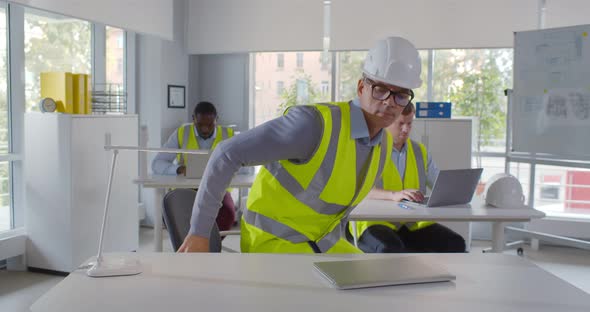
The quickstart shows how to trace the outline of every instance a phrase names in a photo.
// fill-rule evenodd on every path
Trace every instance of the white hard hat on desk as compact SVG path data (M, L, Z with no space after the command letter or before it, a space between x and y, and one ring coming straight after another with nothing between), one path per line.
M400 37L390 37L383 40L378 41L375 47L369 50L363 65L363 72L367 78L408 89L413 89L418 88L422 85L422 81L420 77L421 69L421 63L419 53L412 43L405 39Z
M521 184L520 183L517 178L512 175L504 173L499 173L489 179L486 187L485 196L485 200L486 204L494 207L505 208L524 208L524 196Z

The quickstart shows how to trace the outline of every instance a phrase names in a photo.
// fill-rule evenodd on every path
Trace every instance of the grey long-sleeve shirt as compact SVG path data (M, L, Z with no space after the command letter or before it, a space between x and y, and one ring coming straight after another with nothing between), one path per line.
M322 118L314 108L307 106L299 106L291 109L287 115L275 119L220 143L212 154L208 165L204 173L195 201L192 214L190 234L208 237L220 207L225 190L236 172L242 166L249 166L262 165L273 161L284 160L291 160L297 162L304 162L312 157L320 141L322 134ZM359 142L357 153L357 162L364 164L367 160L373 146L381 142L382 130L371 140L366 123L357 98L351 102L351 137ZM358 172L356 176L365 177L365 172ZM356 167L366 171L365 165Z

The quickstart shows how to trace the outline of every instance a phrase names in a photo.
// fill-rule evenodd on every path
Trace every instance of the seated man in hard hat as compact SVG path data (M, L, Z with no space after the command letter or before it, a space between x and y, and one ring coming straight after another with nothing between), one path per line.
M163 147L175 149L206 150L212 150L216 148L221 141L233 137L233 129L222 127L216 124L217 120L217 112L215 107L212 103L203 101L196 104L192 117L194 122L181 125L177 130L172 133ZM186 171L185 160L185 154L162 153L158 153L152 162L152 170L154 174L161 175L185 175ZM230 230L235 221L235 206L232 198L230 192L224 192L221 208L217 214L216 221L218 228L222 231Z
M393 143L393 152L386 162L382 176L377 182L374 189L369 193L368 198L398 201L406 200L419 202L423 200L427 185L432 188L439 171L430 155L423 144L414 141L409 138L415 113L415 107L411 102L386 130L392 135ZM356 228L358 240L358 247L365 252L372 253L423 252L465 252L465 241L461 236L443 225L428 221L408 222L389 222L364 221L356 223ZM347 231L347 238L352 241L352 236ZM353 227L349 225L349 230L354 231Z
M357 83L357 97L349 102L317 104L293 107L282 116L241 134L219 146L214 152L207 167L194 204L190 231L178 252L208 251L208 237L225 188L229 185L232 177L241 166L264 165L252 186L241 222L241 252L309 253L357 253L362 252L347 241L342 232L349 212L369 193L382 171L384 163L392 151L384 128L390 125L413 98L412 89L420 87L421 62L417 49L406 39L394 37L380 41L368 54L363 67L363 75Z

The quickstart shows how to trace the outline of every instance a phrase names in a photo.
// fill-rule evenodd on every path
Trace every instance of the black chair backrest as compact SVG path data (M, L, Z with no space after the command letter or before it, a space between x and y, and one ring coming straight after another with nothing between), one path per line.
M174 251L177 251L182 244L190 228L190 222L192 210L196 195L196 191L192 189L174 189L166 194L163 200L163 213L164 221L168 230L171 241ZM221 239L217 225L214 222L210 236L210 252L221 252Z

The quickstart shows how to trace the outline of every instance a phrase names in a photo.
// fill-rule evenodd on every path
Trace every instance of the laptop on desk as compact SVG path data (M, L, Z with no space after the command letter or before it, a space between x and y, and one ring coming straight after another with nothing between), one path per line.
M479 181L483 170L482 168L477 168L473 169L441 170L438 175L433 186L432 191L429 197L425 197L423 201L419 203L408 201L403 201L409 205L416 206L435 207L453 205L461 205L470 203Z
M421 256L405 256L401 257L397 257L356 260L314 262L315 269L329 282L331 286L340 289L349 289L395 285L426 283L448 281L454 280L456 277L437 265L431 264L423 260Z
M185 176L190 179L198 179L202 178L211 154L210 153L204 154L186 154L184 155L186 167Z

